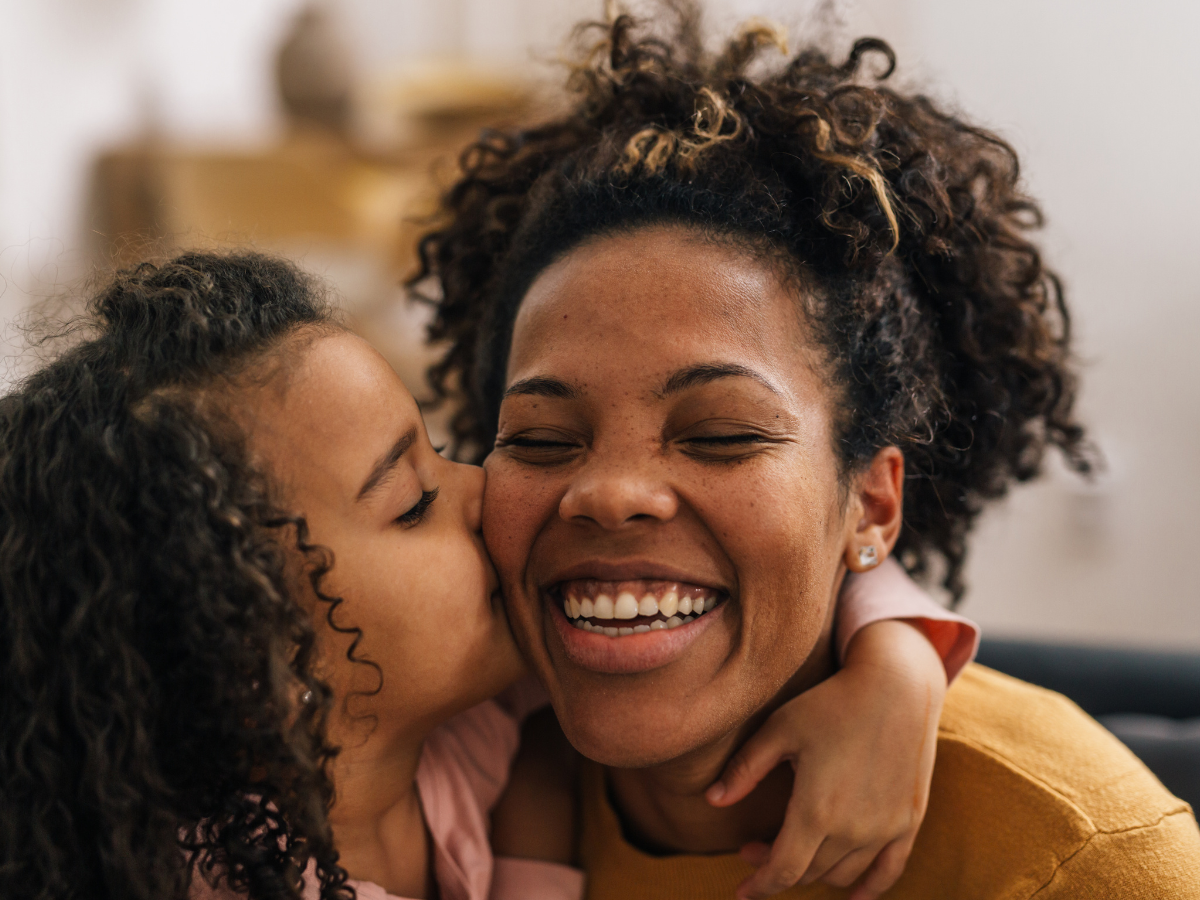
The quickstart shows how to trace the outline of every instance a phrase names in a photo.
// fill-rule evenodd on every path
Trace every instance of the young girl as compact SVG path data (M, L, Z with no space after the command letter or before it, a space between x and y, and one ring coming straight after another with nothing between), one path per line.
M444 459L428 442L415 401L380 355L342 326L313 283L286 264L258 256L188 255L124 272L92 300L77 327L88 335L0 402L0 894L27 898L342 897L579 897L583 875L557 860L492 859L488 816L505 786L522 716L538 702L527 685L508 690L523 674L481 537L482 471ZM796 788L844 801L827 837L848 847L911 843L924 803L912 804L913 777L927 793L933 744L906 713L940 695L973 650L974 630L940 611L895 571L880 569L846 590L838 637L847 665L837 676L778 711L714 801L729 804L785 756L800 756ZM533 846L547 824L568 834L572 824L545 815L513 816L538 788L534 777L503 801L507 846ZM872 707L846 706L837 685L872 678ZM864 775L862 758L885 728L897 750ZM939 650L906 625L877 620L916 616Z

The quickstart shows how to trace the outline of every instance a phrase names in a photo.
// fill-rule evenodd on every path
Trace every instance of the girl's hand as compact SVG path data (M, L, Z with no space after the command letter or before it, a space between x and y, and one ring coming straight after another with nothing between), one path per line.
M795 770L794 788L782 829L772 844L748 844L740 851L743 859L761 868L738 888L738 900L758 900L791 887L820 880L835 887L856 886L850 900L873 900L893 885L901 875L926 810L936 750L937 729L947 685L943 661L919 628L900 620L885 620L863 627L850 642L844 667L835 675L779 708L727 764L721 779L708 789L707 798L716 807L730 806L747 796L764 776L787 760Z

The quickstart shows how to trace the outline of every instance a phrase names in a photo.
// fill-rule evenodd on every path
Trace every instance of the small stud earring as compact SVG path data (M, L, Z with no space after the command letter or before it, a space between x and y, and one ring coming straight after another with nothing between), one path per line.
M879 561L877 551L874 545L870 545L860 549L858 555L859 562L863 567L870 568L876 566Z

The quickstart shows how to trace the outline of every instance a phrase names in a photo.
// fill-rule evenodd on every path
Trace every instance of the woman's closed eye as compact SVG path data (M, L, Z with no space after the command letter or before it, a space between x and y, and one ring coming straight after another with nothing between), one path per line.
M406 527L411 527L419 524L438 495L439 489L435 488L431 491L423 491L420 499L406 512L396 518L396 522Z
M580 446L578 441L557 432L532 431L519 433L508 436L502 435L497 438L495 445L497 449L505 449L518 458L530 462L557 462L576 451Z
M697 435L680 439L679 442L685 453L696 458L720 460L725 459L740 458L760 450L766 445L778 443L778 439L756 432L737 432Z
M761 434L753 433L742 433L738 434L715 435L689 438L687 443L716 446L729 446L761 443L766 440Z

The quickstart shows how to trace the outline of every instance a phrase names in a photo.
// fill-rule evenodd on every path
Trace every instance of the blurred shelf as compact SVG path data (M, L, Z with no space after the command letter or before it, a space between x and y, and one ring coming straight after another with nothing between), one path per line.
M364 159L332 139L304 138L255 154L157 146L151 143L112 150L98 159L94 173L91 218L102 254L120 265L141 257L148 246L165 253L182 247L247 245L292 255L311 247L371 255L400 276L412 262L417 225L413 219L432 210L436 191L430 173L433 157L428 152L392 161Z

